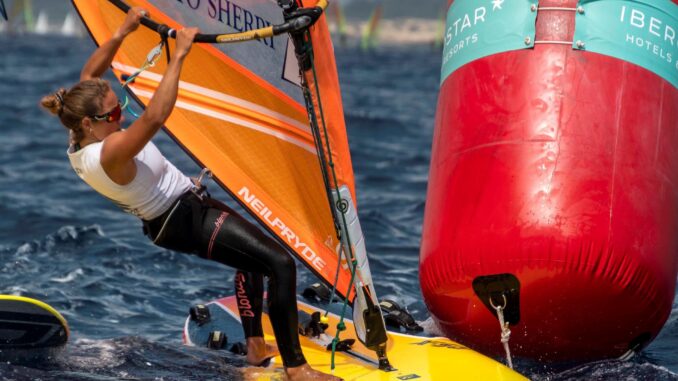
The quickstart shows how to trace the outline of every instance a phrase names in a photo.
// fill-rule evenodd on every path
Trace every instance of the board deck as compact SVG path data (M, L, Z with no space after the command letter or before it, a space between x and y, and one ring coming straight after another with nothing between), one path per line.
M415 336L394 332L388 332L388 356L391 363L397 370L392 372L383 372L378 369L376 355L356 341L350 352L336 352L335 359L336 367L333 374L347 380L376 380L385 381L418 380L525 380L524 377L499 363L447 338ZM233 343L244 340L235 297L231 296L205 304L210 313L210 320L202 325L187 317L184 328L184 344L206 347L211 332L218 331L227 335L229 344L226 349ZM327 373L331 373L331 352L327 350L326 346L334 336L339 318L336 314L329 313L329 327L324 335L316 338L300 337L304 354L309 364L314 368ZM250 368L245 371L246 378L253 380L274 380L283 379L283 369L280 357L276 357L267 368ZM298 300L298 306L301 316L307 316L317 311L325 311ZM356 339L353 323L345 318L346 330L341 334L341 339ZM274 342L274 338L268 315L264 314L263 325L267 341Z

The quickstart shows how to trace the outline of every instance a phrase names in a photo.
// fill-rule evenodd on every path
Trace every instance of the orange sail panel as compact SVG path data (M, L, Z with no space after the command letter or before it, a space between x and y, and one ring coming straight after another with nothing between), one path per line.
M219 183L285 246L322 279L332 285L339 267L337 290L342 296L349 289L350 272L339 264L337 251L341 247L336 231L301 88L299 71L292 44L287 34L260 40L235 44L196 44L185 61L176 108L166 124L166 130L199 164L210 169ZM214 34L244 31L283 23L282 11L273 0L232 0L228 2L147 0L127 0L127 5L147 8L152 19L175 29L195 25L204 33ZM338 182L347 187L355 201L354 182L334 57L324 16L312 28L313 39L317 39L316 65ZM126 15L107 0L73 0L74 4L98 45L107 41L122 22ZM145 62L147 53L161 40L157 32L141 27L125 40L113 63L113 71L119 80L133 73ZM162 58L155 66L140 74L128 88L142 104L147 104L157 88L166 68L166 59ZM312 6L317 1L307 1L305 6ZM170 40L170 50L174 50L174 41Z

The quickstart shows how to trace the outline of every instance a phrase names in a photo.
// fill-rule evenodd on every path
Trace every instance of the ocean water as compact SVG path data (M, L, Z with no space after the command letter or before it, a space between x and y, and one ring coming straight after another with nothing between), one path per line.
M142 234L139 222L93 192L73 174L65 156L67 134L57 121L38 108L39 97L76 81L82 64L94 48L90 41L56 37L47 39L28 36L13 39L0 34L0 293L18 294L44 300L59 310L71 324L72 340L55 363L44 364L0 364L0 380L198 380L237 379L243 363L240 357L219 354L181 345L181 331L189 306L233 293L233 270L202 259L155 248ZM417 276L419 243L422 224L441 55L428 47L382 49L367 55L356 50L336 49L356 177L361 217L379 295L406 306L419 322L430 319L421 297ZM662 333L645 351L628 362L606 361L574 366L549 367L543 364L518 362L518 370L535 380L678 380L678 306L675 301L673 312ZM166 156L189 175L198 174L199 168L162 132L155 140ZM299 267L299 291L314 281L313 276ZM210 186L214 196L223 200L228 197L214 185Z

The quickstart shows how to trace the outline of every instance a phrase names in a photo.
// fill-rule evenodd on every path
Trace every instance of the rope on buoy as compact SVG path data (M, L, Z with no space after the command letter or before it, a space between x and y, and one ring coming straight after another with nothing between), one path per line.
M496 310L501 330L501 342L503 345L506 353L507 363L509 368L513 369L512 357L510 352L509 343L511 332L509 328L509 323L505 321L503 312L507 305L507 299L505 295L506 294L502 294L503 302L504 302L502 306L496 306L493 302L491 296L489 299L490 305Z

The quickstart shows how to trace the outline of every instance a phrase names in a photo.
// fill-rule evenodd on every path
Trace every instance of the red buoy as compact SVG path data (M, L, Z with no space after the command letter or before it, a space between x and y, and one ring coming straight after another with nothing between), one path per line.
M503 354L496 307L500 307L512 333L509 343L513 355L550 361L589 360L621 356L630 350L641 350L657 335L671 312L678 270L678 87L664 72L652 70L627 59L587 50L587 41L575 41L576 17L587 17L586 8L577 10L578 0L540 0L536 17L535 45L531 48L500 52L472 60L449 73L441 83L433 145L420 260L420 282L425 301L436 323L448 336L484 353ZM678 25L672 24L678 17L678 0L664 1L668 17L652 16L634 0L612 17L628 24L628 32L619 54L627 54L646 35L658 35L658 43L635 53L650 60L678 62ZM448 43L464 25L488 20L492 6L503 1L489 1L485 11L474 11L466 21L461 14L455 31L448 16Z

